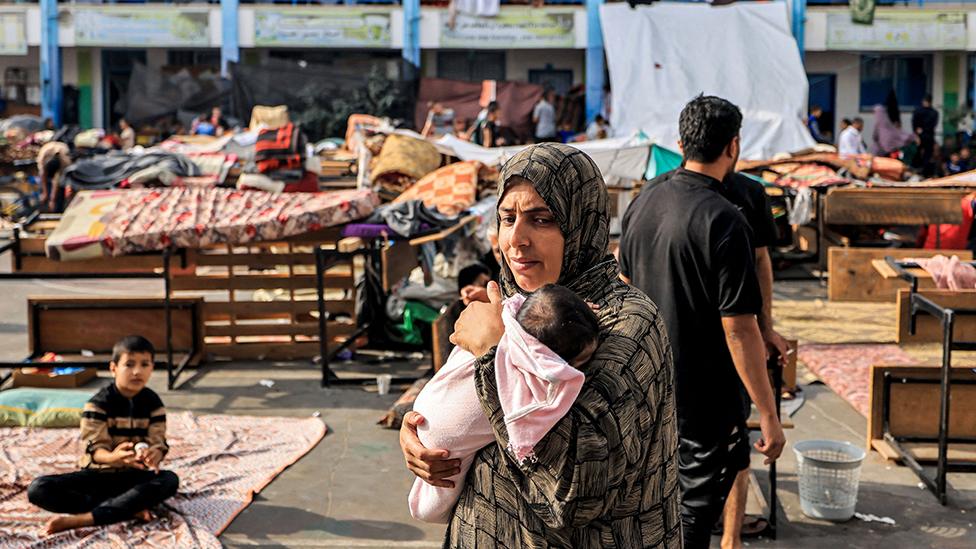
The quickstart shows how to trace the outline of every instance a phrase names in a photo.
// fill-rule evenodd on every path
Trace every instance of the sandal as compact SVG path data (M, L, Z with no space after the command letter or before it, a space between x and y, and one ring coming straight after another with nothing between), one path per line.
M766 518L757 516L744 516L741 532L741 539L753 539L767 535L771 529L769 522Z
M740 535L741 539L752 539L766 536L770 533L771 529L770 525L767 519L763 517L747 515L744 516ZM712 535L717 536L721 536L724 531L721 519L712 529Z

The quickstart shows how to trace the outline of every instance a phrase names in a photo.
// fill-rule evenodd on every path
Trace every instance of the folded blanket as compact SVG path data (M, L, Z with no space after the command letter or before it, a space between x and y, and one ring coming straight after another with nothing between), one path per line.
M495 374L509 441L509 449L519 462L534 459L533 448L569 410L580 392L584 379L583 373L573 368L519 325L516 316L526 297L518 294L504 301L503 316L506 331L498 345L495 363ZM448 360L418 395L413 408L427 420L418 429L418 436L425 447L449 449L451 459L461 459L460 472L448 479L454 482L454 488L434 487L417 478L407 499L412 517L429 522L446 523L463 488L464 479L477 451L496 440L491 426L480 405L474 379L476 357L460 348L455 348Z
M961 262L958 256L947 257L943 255L937 255L930 258L907 259L906 262L914 262L931 275L935 284L938 289L963 290L969 290L976 289L976 268L971 264Z

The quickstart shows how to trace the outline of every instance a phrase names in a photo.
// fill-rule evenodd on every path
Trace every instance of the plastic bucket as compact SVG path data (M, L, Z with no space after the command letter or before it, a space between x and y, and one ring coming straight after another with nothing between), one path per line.
M851 443L826 440L809 440L794 444L793 448L796 455L799 480L801 509L808 517L836 521L845 521L851 519L855 511L861 465L866 456L865 451Z

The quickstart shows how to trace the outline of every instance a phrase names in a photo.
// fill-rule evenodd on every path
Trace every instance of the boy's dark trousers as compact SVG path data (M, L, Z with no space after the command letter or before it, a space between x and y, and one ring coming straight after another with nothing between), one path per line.
M111 470L103 469L84 469L76 472L39 477L32 482L28 489L28 499L33 504L53 513L73 514L92 513L96 525L103 525L129 520L138 512L154 507L176 493L179 481L175 473L163 470L158 472L134 469Z

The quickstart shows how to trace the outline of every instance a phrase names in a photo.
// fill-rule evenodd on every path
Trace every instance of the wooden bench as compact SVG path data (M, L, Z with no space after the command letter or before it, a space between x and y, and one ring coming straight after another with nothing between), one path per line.
M895 460L899 458L898 453L884 440L885 376L890 376L888 402L889 417L888 430L894 437L937 437L939 428L940 366L902 365L885 365L871 367L870 410L868 418L867 444L887 459ZM976 385L953 383L952 388L949 418L949 437L976 437ZM964 444L954 443L949 446L948 458L952 460L976 462L976 444ZM903 444L912 451L918 461L931 462L936 460L938 446L934 443L908 443ZM952 367L952 381L976 381L976 375L970 367ZM903 378L910 380L928 380L929 382L901 382Z
M936 255L956 255L963 260L971 260L973 256L971 251L949 250L932 250L908 248L877 248L831 247L828 252L828 270L829 274L828 295L831 301L895 302L897 290L907 288L908 284L892 272L880 272L877 267L888 256L898 259L925 257L932 257ZM932 281L919 287L933 287Z

